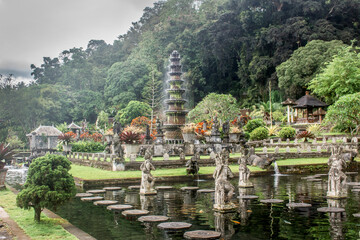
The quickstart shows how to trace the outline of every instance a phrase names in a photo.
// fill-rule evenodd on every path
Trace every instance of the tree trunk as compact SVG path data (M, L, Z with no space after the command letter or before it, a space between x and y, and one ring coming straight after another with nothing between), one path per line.
M33 207L35 212L34 219L36 222L40 222L41 210L42 212L41 207L37 207L35 206Z

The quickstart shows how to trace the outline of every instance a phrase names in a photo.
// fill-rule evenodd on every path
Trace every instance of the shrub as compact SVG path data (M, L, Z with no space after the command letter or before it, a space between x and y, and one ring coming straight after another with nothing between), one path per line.
M269 133L269 136L273 136L277 135L278 131L280 130L279 126L275 125L268 127L266 127Z
M254 120L249 120L247 124L246 124L244 128L245 130L246 131L250 133L255 129L259 127L264 127L266 125L264 121L261 119L252 119Z
M272 113L272 117L274 121L279 122L281 122L284 117L284 114L280 111L276 111Z
M99 142L89 141L79 141L72 144L72 151L75 152L101 152L105 150L105 145Z
M42 209L47 208L51 208L56 209L56 207L64 203L74 196L76 191L73 177L67 172L70 170L71 162L66 158L64 156L47 154L43 157L36 158L29 168L26 182L22 191L17 195L17 206L26 209L34 208L35 214L35 221L39 222Z
M295 134L296 134L296 130L294 128L290 127L285 127L281 129L278 134L279 137L284 140L288 138L291 139L289 138L294 138Z
M262 140L267 138L269 133L267 129L264 127L259 127L255 129L250 133L250 140Z
M314 139L315 137L315 135L311 132L307 131L303 131L299 133L296 136L297 139L301 139L304 138L304 142L307 142L309 137L309 139Z

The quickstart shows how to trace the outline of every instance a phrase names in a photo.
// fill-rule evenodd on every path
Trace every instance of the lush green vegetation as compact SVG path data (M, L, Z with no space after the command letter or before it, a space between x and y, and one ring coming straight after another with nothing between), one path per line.
M269 134L269 132L267 128L263 127L259 127L255 129L250 133L250 140L262 140L268 138Z
M78 239L72 235L62 228L61 223L66 223L66 220L56 219L50 219L45 216L41 216L41 221L42 222L38 223L33 220L34 216L32 211L27 210L23 210L16 206L16 195L9 190L0 191L0 204L10 216L25 232L29 236L33 239L41 240L56 239L63 239L67 240Z
M41 218L41 213L44 208L52 208L56 209L56 207L62 204L74 196L76 191L74 181L72 177L69 173L71 162L64 157L65 156L48 154L43 157L36 158L30 165L26 182L22 191L18 195L16 199L17 205L22 208L27 209L33 208L35 213L34 218L35 221L40 222Z
M80 141L72 143L72 152L102 152L105 150L105 146L103 143L91 141ZM62 151L62 150L63 149L59 150Z
M294 128L290 127L286 127L282 128L279 132L278 135L282 140L286 140L288 137L289 139L295 137L296 131Z
M278 86L278 78L290 82L288 75L305 82L317 73L325 61L330 61L330 57L341 43L350 45L352 39L358 39L360 34L360 0L287 0L261 1L245 0L204 0L198 9L193 6L193 0L170 0L156 2L153 6L145 8L142 17L132 25L127 33L119 36L111 45L102 40L90 40L86 49L74 48L62 51L57 58L46 57L40 66L31 65L32 75L37 83L29 86L20 85L14 86L12 77L1 77L0 96L1 100L0 111L0 142L6 139L10 129L25 142L25 135L40 124L48 125L81 120L85 118L91 123L95 123L101 110L109 116L122 115L124 109L130 101L144 101L149 103L152 110L158 111L160 104L150 104L149 100L155 99L157 103L161 102L162 95L161 82L164 78L165 72L164 65L168 64L168 56L175 48L181 53L183 68L186 75L190 109L210 93L230 94L238 100L237 104L246 107L269 100L269 86L271 86L272 101L279 102L284 99L284 94L288 94L287 89L291 90L291 98L297 98L303 95L305 89L296 82L290 87L286 84ZM294 52L292 59L287 65L293 74L280 69L276 72L276 67L290 58ZM294 51L305 46L313 40L329 41L340 40L336 42L313 44L295 54ZM320 50L325 54L317 54ZM295 60L301 58L300 62Z
M280 160L276 160L278 166L297 165L317 164L325 164L328 162L328 158L301 158L297 159L292 159Z

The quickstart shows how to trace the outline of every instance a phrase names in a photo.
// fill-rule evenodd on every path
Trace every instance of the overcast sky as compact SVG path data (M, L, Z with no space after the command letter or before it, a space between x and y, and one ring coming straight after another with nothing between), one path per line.
M58 57L59 53L64 50L76 47L81 47L86 48L88 41L92 39L102 39L111 44L120 35L126 33L132 23L139 20L145 7L152 7L155 0L0 0L0 74L7 75L12 72L16 77L30 77L30 64L41 65L43 57Z

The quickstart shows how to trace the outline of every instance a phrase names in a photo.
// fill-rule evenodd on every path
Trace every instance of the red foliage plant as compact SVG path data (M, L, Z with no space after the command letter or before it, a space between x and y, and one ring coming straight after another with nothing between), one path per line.
M0 143L0 161L3 160L8 161L12 159L14 153L10 147L9 148L9 144L7 145L4 144L6 143ZM1 165L1 161L0 163Z
M308 137L310 139L314 139L315 137L316 136L312 133L308 131L303 131L299 132L296 136L297 140L298 139L304 138L304 142L307 142Z
M142 139L141 135L139 133L135 133L131 131L123 131L120 136L120 140L127 144L140 144L142 140Z
M147 125L151 126L151 120L148 118L144 116L139 116L141 117L134 118L131 123L131 126L139 127L140 128L144 131L146 131L146 127ZM155 135L157 134L156 127L156 119L154 116L152 123L153 128L151 134L150 132L150 136L154 139L156 139Z

